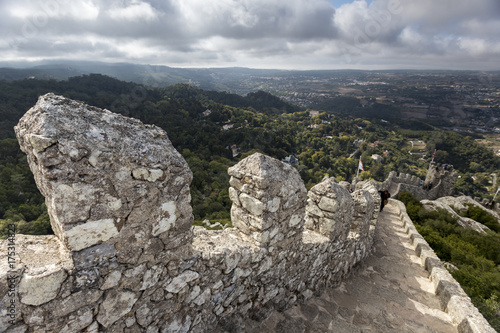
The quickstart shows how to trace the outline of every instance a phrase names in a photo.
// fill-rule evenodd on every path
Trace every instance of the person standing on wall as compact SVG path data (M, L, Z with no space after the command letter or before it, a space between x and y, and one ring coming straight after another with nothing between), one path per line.
M387 206L388 200L390 197L391 196L388 190L383 190L385 191L379 191L379 192L381 199L381 203L380 210L381 212L386 204Z

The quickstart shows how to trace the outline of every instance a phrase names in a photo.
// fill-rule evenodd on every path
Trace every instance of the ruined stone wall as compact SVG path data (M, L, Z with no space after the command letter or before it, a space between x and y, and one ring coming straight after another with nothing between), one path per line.
M353 194L330 177L307 192L298 172L288 165L262 154L254 154L229 169L232 224L236 227L217 231L193 226L189 187L192 175L184 159L172 146L165 132L157 127L47 93L20 121L16 133L22 149L26 153L37 184L46 200L55 236L17 236L1 243L2 247L13 244L15 263L10 264L4 250L0 259L0 295L1 303L0 332L209 332L219 325L228 330L241 327L241 318L264 319L272 309L281 310L321 292L325 287L336 285L370 252L381 199L374 182L357 183Z
M435 200L440 197L449 196L453 194L455 183L458 177L458 173L450 165L445 169L433 162L429 166L425 181L413 175L401 173L399 175L394 171L390 172L388 178L383 182L379 184L379 189L384 190L388 190L395 199L403 190L409 192L419 200ZM431 185L430 190L429 185Z

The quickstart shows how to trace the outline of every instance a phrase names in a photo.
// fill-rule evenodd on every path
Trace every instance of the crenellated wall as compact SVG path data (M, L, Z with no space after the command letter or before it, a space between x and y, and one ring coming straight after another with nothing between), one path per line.
M256 153L229 169L232 224L234 228L213 231L191 226L193 219L189 186L193 176L184 159L172 146L165 132L157 127L48 93L19 121L16 133L22 149L26 154L37 184L45 198L56 236L16 236L2 243L3 248L13 243L15 263L11 265L4 250L0 259L0 297L3 305L0 320L0 332L209 332L218 324L229 330L237 328L241 318L263 319L273 309L281 310L339 283L370 253L381 200L374 182L357 182L353 194L330 177L307 191L296 169L268 156Z
M388 177L384 182L380 183L379 188L382 190L387 190L391 193L391 197L396 197L403 191L407 191L420 200L435 200L441 197L453 195L454 186L459 174L454 170L452 166L443 167L434 162L431 162L427 173L425 181L413 175L401 173L399 175L394 171L390 172Z
M407 213L405 205L401 201L393 200L394 205L397 207L398 213L406 233L409 237L415 250L417 257L428 272L435 293L439 300L442 310L447 312L457 326L458 333L495 333L495 329L493 329L483 316L473 304L471 300L458 283L446 268L444 264L435 253L424 238L420 235Z

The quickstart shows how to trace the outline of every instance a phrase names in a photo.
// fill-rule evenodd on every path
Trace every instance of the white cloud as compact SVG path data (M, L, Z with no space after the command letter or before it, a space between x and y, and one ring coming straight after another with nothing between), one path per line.
M500 54L500 41L494 42L479 38L475 38L461 37L458 40L458 46L463 50L474 56L478 56L490 54Z
M83 20L95 20L99 14L99 7L90 0L72 1L71 2L64 0L53 0L49 1L37 0L30 1L24 0L20 0L15 2L11 1L6 1L13 4L7 8L9 8L9 12L12 17L19 18L25 20L30 20L35 23L44 21L50 19L65 18L69 18L80 21Z
M158 19L159 16L157 11L148 3L139 1L134 1L129 5L122 8L116 6L112 8L107 11L108 16L115 20L137 21L144 20L153 20Z
M334 34L334 28L332 23L334 8L323 0L290 0L286 1L276 0L216 0L212 1L198 0L173 0L173 4L179 15L179 22L195 36L201 38L205 37L220 36L231 38L251 38L282 37L303 39L308 38L322 38Z
M405 27L399 36L399 40L401 41L401 44L407 47L414 49L418 49L420 48L426 43L427 39L415 29L412 27Z
M0 38L0 60L44 58L86 58L183 66L254 66L284 68L333 68L347 66L362 67L393 66L413 67L456 66L483 66L480 62L498 70L500 66L500 0L457 1L453 0L372 0L357 0L335 8L326 0L74 0L0 0L0 28L5 32Z
M80 3L76 2L74 5L70 6L68 11L64 13L64 10L59 11L60 17L67 17L68 14L73 18L77 20L94 20L98 18L99 12L99 7L95 5L92 1L83 1ZM63 9L62 5L60 8Z

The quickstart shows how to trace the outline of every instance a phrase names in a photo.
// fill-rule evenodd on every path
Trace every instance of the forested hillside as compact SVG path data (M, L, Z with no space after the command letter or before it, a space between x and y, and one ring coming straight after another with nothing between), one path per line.
M194 175L191 191L195 218L198 224L204 219L228 222L230 206L227 168L255 151L260 151L279 159L294 155L299 161L297 167L308 189L321 180L325 174L350 181L356 173L359 157L363 162L366 169L359 174L361 178L383 181L391 170L425 177L432 151L436 150L436 162L454 164L461 174L457 189L467 195L492 196L488 175L500 168L500 159L471 138L452 132L441 131L424 124L411 125L400 123L395 119L384 121L358 118L359 114L349 114L349 101L339 100L339 113L322 112L312 117L308 110L301 109L265 92L257 92L243 96L220 92L206 91L183 84L162 88L152 88L132 83L123 82L103 75L92 74L71 78L66 81L42 80L0 81L0 198L0 226L5 234L5 225L10 221L17 223L19 231L29 233L46 233L48 221L43 200L36 188L24 155L18 147L13 128L23 114L35 104L39 95L52 92L159 126L166 130L174 146L186 159ZM410 139L426 141L425 151L420 154L411 153ZM378 162L371 157L375 154L381 157Z

